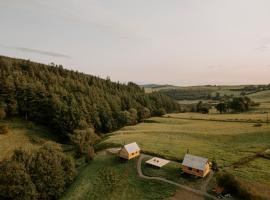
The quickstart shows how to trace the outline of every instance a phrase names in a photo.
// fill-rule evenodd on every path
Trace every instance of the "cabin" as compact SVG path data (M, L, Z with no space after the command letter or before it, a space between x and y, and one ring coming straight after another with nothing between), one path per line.
M129 160L136 157L140 155L140 149L136 142L134 142L123 146L119 152L119 157Z
M200 177L204 177L209 174L210 170L210 164L207 158L199 157L200 156L195 156L190 154L186 154L182 163L182 168L183 172L189 174L194 175Z

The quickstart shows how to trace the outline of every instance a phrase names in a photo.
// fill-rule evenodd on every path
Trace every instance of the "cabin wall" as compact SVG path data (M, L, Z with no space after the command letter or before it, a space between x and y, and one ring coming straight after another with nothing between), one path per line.
M210 166L211 165L207 164L205 169L203 173L203 177L207 175L210 171Z
M140 151L137 151L129 154L129 159L135 158L136 157L140 155Z
M136 151L136 152L129 153L124 149L123 149L119 152L119 156L121 157L129 160L136 157L140 155L140 151Z
M204 171L203 170L199 170L192 168L190 168L186 166L182 166L182 168L183 172L197 176L202 177L204 177Z

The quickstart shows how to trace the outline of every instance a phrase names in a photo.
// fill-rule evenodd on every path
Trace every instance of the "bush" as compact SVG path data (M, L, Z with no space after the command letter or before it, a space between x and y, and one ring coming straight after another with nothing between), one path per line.
M0 135L3 134L8 134L9 130L9 129L8 125L0 125Z
M224 189L224 194L230 194L235 196L239 198L239 199L252 200L259 200L263 199L258 193L251 188L248 188L242 184L239 180L232 175L225 172L221 173L220 172L217 176L217 182L218 186Z
M69 135L71 142L75 145L78 155L80 156L83 154L87 154L90 147L97 143L100 139L100 138L94 131L94 129L90 128L83 130L74 130L73 134Z
M75 168L74 161L62 151L61 147L57 144L52 142L46 142L41 148L34 152L28 153L22 150L15 150L13 155L10 159L3 161L0 165L0 199L30 200L35 199L44 200L55 199L59 198L66 188L73 180L75 176Z
M254 127L261 127L263 125L261 123L258 123L254 124Z
M158 109L153 111L153 115L156 116L162 116L166 114L166 110L164 108L160 108Z

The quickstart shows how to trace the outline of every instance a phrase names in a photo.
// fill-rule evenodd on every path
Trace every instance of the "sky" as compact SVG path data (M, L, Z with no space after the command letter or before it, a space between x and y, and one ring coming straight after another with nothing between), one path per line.
M215 84L222 85L245 84L263 84L270 83L270 0L264 0L75 0L0 0L0 55L28 59L46 64L50 63L61 64L67 68L94 75L104 78L109 77L114 81L126 82L131 81L141 84L149 83L183 85L198 85Z

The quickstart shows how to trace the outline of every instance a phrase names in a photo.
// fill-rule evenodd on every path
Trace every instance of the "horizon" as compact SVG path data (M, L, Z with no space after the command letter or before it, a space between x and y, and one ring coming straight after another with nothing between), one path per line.
M93 0L89 1L79 0L75 3L71 0L55 2L51 0L44 2L40 0L31 0L27 2L22 2L18 0L0 2L0 20L2 27L0 42L0 55L25 59L46 64L53 62L58 65L62 65L66 68L97 76L103 78L109 77L113 81L124 83L131 81L140 84L164 84L180 86L227 85L254 85L269 84L270 64L270 30L269 23L270 15L268 11L270 7L270 2L266 0L252 1L253 0L221 1L205 0L202 4L199 0L169 1L146 1L127 2L123 0L111 1L103 1Z

